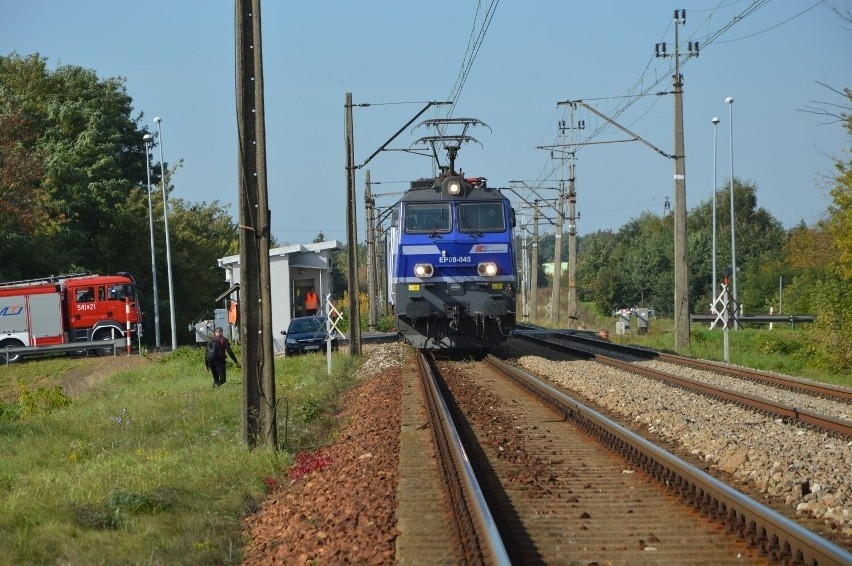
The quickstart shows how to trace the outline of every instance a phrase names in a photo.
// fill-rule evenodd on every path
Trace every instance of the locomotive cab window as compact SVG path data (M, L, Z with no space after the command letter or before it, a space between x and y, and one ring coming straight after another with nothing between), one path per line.
M506 229L502 203L497 202L493 203L485 202L479 203L459 203L459 231L464 232L502 232Z
M451 212L449 203L412 203L405 206L405 232L411 234L422 233L420 234L443 233L449 232L451 228Z

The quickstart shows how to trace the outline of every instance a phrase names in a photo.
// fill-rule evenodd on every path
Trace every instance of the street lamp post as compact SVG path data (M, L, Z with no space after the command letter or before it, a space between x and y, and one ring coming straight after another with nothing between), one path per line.
M157 274L155 255L155 246L153 216L151 189L150 168L150 160L149 155L153 140L151 134L144 134L143 141L145 146L146 158L147 187L148 199L150 240L152 271L153 299L155 334L155 346L158 351L161 346L161 339L159 313L158 295Z
M716 191L717 184L717 129L720 119L714 116L711 120L713 124L713 142L714 146L713 157L713 165L712 206L712 279L711 306L714 313L715 311L715 300L717 289L717 249L716 245L717 231Z
M735 239L734 174L734 162L733 137L732 110L734 98L729 96L724 100L729 106L729 135L730 157L730 213L731 235L732 286L732 299L736 306L735 315L739 314L737 286L737 273L736 250ZM739 325L735 318L734 328L739 330Z
M164 206L164 223L167 261L167 269L169 289L170 322L171 326L172 346L173 351L177 349L177 336L174 295L173 286L172 265L170 249L170 240L168 220L168 203L165 179L161 125L161 117L155 117L154 120L158 127L159 146L161 161L161 183Z

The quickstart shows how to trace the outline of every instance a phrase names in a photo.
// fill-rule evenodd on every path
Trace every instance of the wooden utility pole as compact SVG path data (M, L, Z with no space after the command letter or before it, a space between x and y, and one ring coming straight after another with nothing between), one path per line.
M357 256L358 252L357 241L357 211L355 191L354 136L352 109L352 94L348 92L345 95L345 138L347 202L348 278L349 312L349 334L350 356L360 356L361 346L360 315L358 289Z
M376 300L377 290L375 269L376 269L375 230L374 224L375 206L375 201L372 197L371 190L371 181L370 170L365 170L365 193L364 197L365 201L366 237L367 266L368 288L368 331L375 331L376 327Z
M240 311L242 383L242 440L249 446L261 445L277 449L277 435L271 311L271 286L269 256L270 222L266 174L265 135L260 0L236 0L236 90L238 113L239 153L239 198L240 282L241 292Z

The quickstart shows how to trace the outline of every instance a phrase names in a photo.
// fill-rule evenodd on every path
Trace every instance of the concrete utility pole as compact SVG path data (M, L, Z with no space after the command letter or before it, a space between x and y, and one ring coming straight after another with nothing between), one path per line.
M352 110L352 94L347 92L345 96L345 137L347 205L348 282L349 308L349 334L350 356L359 356L361 351L361 338L357 264L357 211L355 189L354 132Z
M668 154L630 130L619 124L612 119L581 100L559 102L558 105L569 104L577 104L582 106L591 113L601 118L625 133L632 138L618 141L627 142L639 141L664 157L675 160L675 156ZM686 325L686 343L688 344L689 337L688 330L689 321L688 312L688 302L680 302L675 300L675 315L687 313L683 317ZM675 250L683 249L683 255L675 254L675 261L680 260L684 262L679 271L683 276L683 284L686 280L686 262L685 245L679 248L676 244ZM676 282L675 293L676 297L681 296L687 297L686 286L682 289L678 287ZM665 56L665 44L657 44L657 56ZM587 140L587 141L569 145L568 147L577 148L595 143ZM683 203L683 231L685 244L685 197ZM677 335L676 344L680 341L683 335ZM697 55L697 42L694 55ZM613 143L609 141L596 143ZM682 145L682 131L681 133L681 147ZM682 147L680 155L683 155ZM662 54L660 49L662 45Z
M346 93L345 110L345 138L347 198L347 237L349 249L348 274L348 289L350 301L349 307L350 325L349 339L351 356L358 356L361 351L361 332L358 290L357 253L357 209L355 195L355 171L365 166L375 157L385 149L418 118L434 105L446 105L452 103L448 101L440 102L430 101L411 119L383 144L361 164L356 166L354 158L354 139L352 110L353 106L351 93ZM367 102L358 106L371 106Z
M530 295L529 290L530 277L528 245L526 223L526 212L522 209L521 214L522 219L521 224L524 228L522 231L521 250L520 287L521 303L520 313L522 322L529 322L529 299Z
M540 213L538 200L534 200L533 223L532 240L531 249L532 247L530 287L530 303L531 319L533 323L537 320L538 300L538 267L539 263L538 252L538 226Z
M674 110L674 240L674 305L675 327L675 347L679 349L687 347L690 343L689 326L689 301L688 288L685 179L685 155L683 125L683 78L680 72L679 26L685 24L685 10L674 10L675 47L673 55L666 54L665 43L656 45L656 56L661 57L673 56L675 63L673 78ZM698 43L689 42L689 55L698 56Z
M555 243L557 248L553 253L561 255L561 221L565 215L561 213L563 197L558 195L553 205L539 192L543 190L558 190L561 196L564 192L562 185L558 188L552 187L533 186L524 181L509 181L513 183L520 184L520 188L530 191L536 198L531 201L521 196L522 200L533 210L533 233L531 245L532 249L530 287L530 297L529 306L531 319L534 323L538 318L538 290L539 244L538 227L541 215L540 203L545 202L545 209L553 208L557 219L555 223L545 213L544 217L548 222L557 226ZM539 149L549 149L544 146L538 146ZM554 314L551 310L551 320ZM560 290L556 289L557 296Z
M569 153L570 159L569 163L568 218L569 223L568 228L569 261L568 270L568 312L569 326L576 326L579 318L579 310L577 300L577 231L576 227L578 216L576 212L575 162L576 152L576 130L584 129L585 125L582 120L575 124L574 117L575 104L569 104L570 126L567 127L570 131L572 149ZM560 126L563 132L566 128L563 121Z
M562 236L564 217L564 182L560 180L559 190L557 198L554 256L554 263L552 287L552 299L551 324L555 326L559 325L559 314L561 278Z
M271 288L269 256L270 221L266 175L265 134L261 35L260 0L237 0L235 17L236 55L236 89L238 113L239 153L239 217L241 302L240 300L242 387L242 437L247 446L258 444L277 449L277 434L271 312Z
M578 319L577 288L576 281L577 277L576 273L577 265L577 236L576 223L577 219L576 210L575 169L575 152L570 152L568 204L569 208L568 219L569 219L568 232L569 259L568 272L568 320L569 327L576 327Z
M380 226L376 226L376 231L377 249L376 253L377 263L377 280L378 306L385 315L389 314L388 311L386 261L386 238Z
M685 154L683 128L683 82L679 67L679 24L685 24L685 10L681 10L681 19L675 11L675 72L673 77L674 85L674 152L675 156L674 163L675 170L674 175L675 184L674 205L674 250L675 294L674 299L676 348L680 349L688 346L690 341L689 328L689 301L687 279L687 259L686 210L685 183Z
M375 331L376 327L376 300L377 290L375 269L376 265L375 232L374 220L375 208L375 201L372 196L371 191L371 179L370 170L366 170L365 175L365 192L364 196L365 202L366 234L368 291L368 331Z

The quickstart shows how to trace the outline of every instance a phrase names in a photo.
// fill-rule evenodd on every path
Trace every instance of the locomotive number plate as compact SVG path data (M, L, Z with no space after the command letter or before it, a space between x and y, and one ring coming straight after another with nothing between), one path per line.
M411 291L419 291L420 289L420 285L418 284L409 284L408 286L408 290Z
M492 289L501 289L503 288L503 284L501 283L492 283Z
M442 256L438 258L439 263L471 263L472 261L471 256Z

